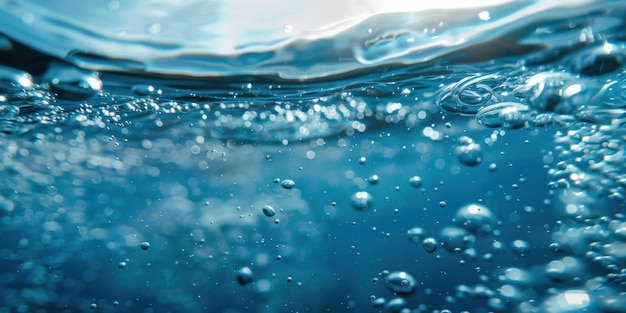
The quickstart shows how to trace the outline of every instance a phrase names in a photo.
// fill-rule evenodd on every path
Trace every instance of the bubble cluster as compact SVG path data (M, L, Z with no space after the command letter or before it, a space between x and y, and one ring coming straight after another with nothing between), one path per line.
M461 136L458 140L457 145L455 149L456 156L460 163L467 166L475 166L481 163L483 158L480 145L468 136Z
M480 75L478 76L468 76L455 83L448 86L442 90L438 98L438 103L444 110L455 113L466 114L476 114L482 108L499 100L496 94L505 81L505 77L497 75Z
M412 12L395 15L398 29L380 30L389 17L375 16L348 29L367 38L336 59L347 60L352 52L359 54L358 63L372 65L388 62L384 47L399 48L420 61L315 80L292 73L328 73L339 64L320 54L297 53L247 52L219 62L227 67L277 69L270 60L283 56L296 57L300 68L278 65L286 76L188 77L152 76L145 63L76 50L67 55L67 61L53 61L0 34L0 54L25 52L44 64L1 65L0 72L0 221L3 230L2 265L14 269L3 274L0 306L12 312L82 311L203 311L361 311L363 299L370 298L375 309L390 312L626 312L626 216L622 213L626 197L625 135L626 99L623 33L626 8L604 1L588 1L583 8L573 4L537 15L531 26L516 18L520 38L507 42L509 34L502 29L497 40L480 45L472 35L457 44L449 31L478 19L483 26L507 17L504 11L469 7L453 20ZM333 36L321 41L285 40L321 53L335 49ZM143 21L141 30L156 39L172 34L171 25ZM370 284L349 283L372 279L371 266L403 269L379 274ZM301 25L278 26L280 34L302 35ZM24 11L17 25L47 22ZM91 71L80 67L89 64L128 72ZM180 56L196 65L214 62L197 56ZM422 39L437 49L414 53ZM117 11L126 2L110 1L104 10ZM561 19L570 10L585 13L577 18ZM354 210L364 214L343 210L346 199ZM310 294L317 294L325 301L310 301ZM182 49L166 44L168 53Z

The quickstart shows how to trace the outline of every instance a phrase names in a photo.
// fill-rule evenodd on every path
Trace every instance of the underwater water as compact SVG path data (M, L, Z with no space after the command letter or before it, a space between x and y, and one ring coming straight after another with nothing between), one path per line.
M0 312L430 312L444 313L521 312L626 312L626 2L597 0L491 1L326 1L68 1L0 0Z

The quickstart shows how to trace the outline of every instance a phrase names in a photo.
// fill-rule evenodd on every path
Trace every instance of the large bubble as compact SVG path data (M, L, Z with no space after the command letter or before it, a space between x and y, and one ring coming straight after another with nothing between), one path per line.
M413 276L406 272L402 271L393 271L388 274L385 278L385 282L387 287L396 294L405 296L413 294L416 290L417 286L417 282Z
M457 225L472 233L479 235L489 234L493 231L497 223L497 219L490 209L480 204L469 204L460 208L455 215L454 219Z

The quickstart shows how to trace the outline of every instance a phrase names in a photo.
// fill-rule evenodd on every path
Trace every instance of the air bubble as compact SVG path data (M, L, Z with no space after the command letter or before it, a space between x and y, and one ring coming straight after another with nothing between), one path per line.
M362 165L366 163L367 160L366 157L362 156L363 157L360 157L358 161L360 165L361 164Z
M472 115L477 113L479 109L492 103L497 100L494 90L505 82L505 78L497 75L487 75L483 76L472 76L461 79L460 81L445 88L439 97L437 102L443 109L449 112Z
M482 154L481 150L480 145L474 142L470 137L466 136L461 136L458 140L458 144L455 150L456 155L460 163L461 163L467 166L476 166L482 162Z
M14 210L15 209L15 205L13 201L5 198L0 195L0 217L7 216L11 214ZM2 110L2 106L0 106L0 117Z
M387 287L393 292L398 295L407 296L412 294L415 292L417 284L415 278L406 272L402 271L394 271L389 273L385 278L385 282Z
M150 243L148 242L142 242L140 245L141 250L145 250L144 251L149 249L150 247Z
M534 113L529 106L523 104L512 102L504 102L502 103L494 104L480 109L476 115L476 119L479 124L486 127L496 128L500 127L512 129L519 128L525 126L527 122L534 117Z
M243 267L237 271L236 281L242 286L245 286L251 284L254 280L254 276L252 270L248 267Z
M551 280L555 282L561 283L572 280L583 270L582 263L577 259L569 256L559 260L555 260L550 262L546 265L545 272L546 276Z
M366 211L372 208L372 195L369 193L365 191L360 191L355 193L354 193L351 198L351 204L353 208L359 211Z
M21 71L13 68L0 65L0 91L13 90L28 89L33 88L33 83L32 76L26 72Z
M414 227L407 230L406 236L409 241L416 243L418 243L422 241L425 235L425 230L422 228L418 227Z
M471 243L473 243L474 239L465 229L453 226L449 226L442 229L440 233L440 238L443 246L447 251L459 253L469 247Z
M580 51L573 56L570 62L573 63L572 68L573 71L587 76L601 76L615 71L621 68L626 57L626 47L605 42L602 45L588 48Z
M155 94L157 91L154 86L150 85L138 84L132 87L132 90L135 95L140 96L147 96Z
M379 298L375 298L372 302L373 307L375 307L379 308L384 306L386 302L386 299L381 297Z
M421 177L419 176L411 176L413 177L409 178L409 183L410 183L412 187L416 188L420 188L422 186L423 182Z
M484 235L490 233L494 230L497 220L496 216L485 206L477 204L470 204L462 207L457 212L454 218L457 225L472 233L479 235Z
M542 306L544 308L543 312L550 313L562 313L594 311L597 310L589 310L590 303L591 299L589 294L583 290L568 290L552 296L545 301Z
M80 100L89 98L100 92L103 86L97 72L88 72L72 67L60 64L52 64L45 74L43 78L48 84L51 91L57 94L58 97L63 99Z
M388 312L403 312L404 310L407 306L407 301L403 298L396 298L389 300L385 305L385 310Z
M272 206L266 205L262 208L262 210L263 214L268 217L273 217L275 215L275 211Z
M525 256L529 252L531 248L530 244L525 241L521 240L514 240L512 244L512 248L514 252L521 256Z
M372 185L377 185L379 181L379 176L374 174L375 175L371 175L368 179L369 184Z
M437 249L438 245L436 240L434 238L430 237L429 238L425 238L422 243L422 245L425 251L429 253L434 253Z
M281 187L285 189L291 189L295 187L295 182L293 180L289 179L286 179L281 182Z

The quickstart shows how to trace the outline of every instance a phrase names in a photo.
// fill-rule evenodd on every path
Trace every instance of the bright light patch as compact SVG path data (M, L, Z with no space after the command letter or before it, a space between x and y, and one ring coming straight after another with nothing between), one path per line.
M478 15L479 18L484 21L487 21L491 19L490 15L488 11L481 11Z
M588 306L590 301L590 297L585 291L579 290L572 290L564 293L563 298L568 308L583 308Z

